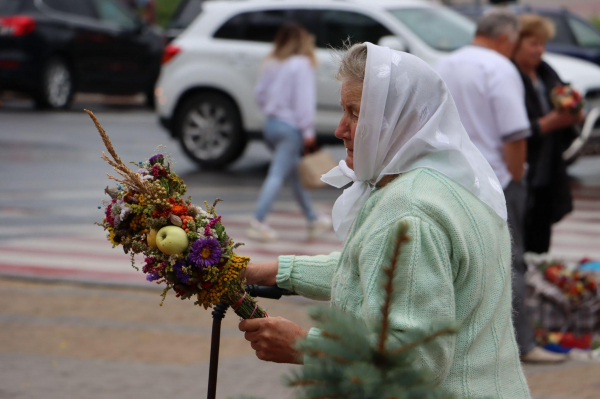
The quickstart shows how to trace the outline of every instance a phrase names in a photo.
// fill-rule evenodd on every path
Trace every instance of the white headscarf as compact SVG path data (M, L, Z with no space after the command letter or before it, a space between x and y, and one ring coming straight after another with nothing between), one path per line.
M506 221L507 217L506 205L502 187L488 162L471 141L461 123L456 106L446 86L438 74L423 61L409 54L367 43L367 57L359 117L354 142L354 171L343 162L322 177L322 181L339 188L354 182L337 200L333 209L333 225L339 239L345 239L358 213L369 197L376 184L386 175L393 175L424 167L440 172L470 191Z

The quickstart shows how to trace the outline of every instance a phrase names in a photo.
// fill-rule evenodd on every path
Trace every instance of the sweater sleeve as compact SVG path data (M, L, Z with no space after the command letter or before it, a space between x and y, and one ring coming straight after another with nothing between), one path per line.
M360 282L364 298L361 313L368 324L376 323L386 293L381 281L385 281L383 270L391 261L400 224L405 223L408 229L407 233L409 240L402 245L393 281L394 292L390 310L388 348L397 348L411 342L417 332L429 333L442 323L455 322L455 304L453 275L450 257L451 249L449 240L445 238L441 229L414 216L407 216L369 236L365 241L359 257ZM436 383L442 383L449 371L453 360L455 335L439 337L427 345L418 346L418 359L421 367L433 373Z
M276 277L277 286L295 292L305 297L316 300L321 300L325 301L330 300L332 278L340 256L340 252L334 252L328 255L308 256L280 256L279 260L278 273Z

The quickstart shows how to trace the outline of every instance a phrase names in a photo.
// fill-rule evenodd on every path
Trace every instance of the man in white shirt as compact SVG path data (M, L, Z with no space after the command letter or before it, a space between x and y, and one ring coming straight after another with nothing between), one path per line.
M526 199L526 190L522 181L525 173L527 152L526 141L530 134L530 125L525 104L524 87L518 71L510 59L519 35L520 24L516 15L508 9L496 9L484 15L479 22L473 42L444 59L435 68L445 82L457 106L461 120L471 139L492 166L503 188L507 202L508 220L512 232L513 244L513 307L515 311L514 324L523 361L542 362L564 361L564 355L556 355L537 347L524 303L526 292L524 253L524 218Z

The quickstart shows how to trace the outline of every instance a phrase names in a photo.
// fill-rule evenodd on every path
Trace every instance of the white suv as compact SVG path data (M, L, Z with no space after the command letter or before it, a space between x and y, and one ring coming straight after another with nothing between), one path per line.
M298 22L316 35L318 64L317 71L317 130L320 139L331 139L340 117L339 94L340 85L334 78L337 66L332 48L339 48L348 37L354 42L368 41L411 53L432 64L450 52L470 42L475 28L473 22L451 10L425 1L401 0L357 0L351 1L317 0L291 1L247 1L243 2L215 1L203 3L202 11L190 26L164 51L163 66L156 90L157 109L161 123L179 140L186 154L202 166L219 167L235 161L242 153L249 138L260 137L264 118L254 100L254 88L263 59L272 48L271 43L278 28L284 23L290 21ZM546 58L561 75L564 70L574 85L584 93L592 89L600 90L600 68L590 63L566 57L550 55Z

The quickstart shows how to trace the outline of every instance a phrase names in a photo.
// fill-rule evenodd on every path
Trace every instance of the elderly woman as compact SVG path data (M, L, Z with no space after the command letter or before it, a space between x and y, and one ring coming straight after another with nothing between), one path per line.
M419 366L430 370L440 384L458 397L481 398L485 397L528 398L530 394L520 365L511 318L511 247L502 188L490 166L470 140L459 119L456 107L443 81L426 63L411 55L366 43L354 46L344 55L338 75L342 82L341 99L344 114L335 134L347 147L347 159L325 176L324 180L339 187L352 183L334 205L333 216L337 236L345 240L343 251L319 256L281 256L276 262L250 265L245 276L250 283L279 286L315 300L331 300L331 305L368 322L377 318L384 293L381 283L383 269L390 260L392 242L400 222L407 226L410 239L403 247L394 279L395 296L391 306L390 323L394 346L406 343L408 331L427 330L433 321L454 321L463 324L458 335L439 338L430 346L419 348ZM296 338L320 339L316 328L306 332L292 322L279 317L241 321L240 328L260 359L278 362L303 362L292 348Z
M538 15L521 15L522 30L514 54L513 59L521 74L525 89L525 98L528 115L531 123L532 136L528 141L528 205L525 220L525 250L543 254L549 250L552 224L557 222L572 210L572 201L565 162L561 156L576 136L573 126L582 117L554 110L549 95L555 86L564 84L553 69L542 60L546 42L554 35L554 27L550 21Z

